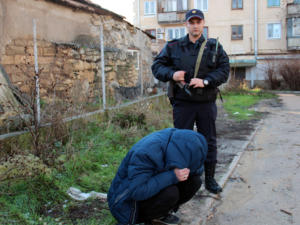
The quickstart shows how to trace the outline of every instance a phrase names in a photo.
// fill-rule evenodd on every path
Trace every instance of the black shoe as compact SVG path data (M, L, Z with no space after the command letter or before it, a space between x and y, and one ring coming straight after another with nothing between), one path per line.
M222 189L215 180L214 178L205 178L205 188L210 192L214 194L220 194L218 193L222 192Z
M180 223L180 219L176 216L172 214L169 214L165 217L164 217L157 219L153 219L152 222L153 225L178 225Z
M210 192L214 194L220 194L218 193L222 192L222 188L219 185L214 178L215 172L215 168L216 164L214 163L205 163L205 188Z

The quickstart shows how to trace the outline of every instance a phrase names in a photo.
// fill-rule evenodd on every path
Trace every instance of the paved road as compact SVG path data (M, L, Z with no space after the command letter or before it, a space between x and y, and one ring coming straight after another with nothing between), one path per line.
M206 222L206 225L277 225L300 224L300 97L292 94L279 94L283 104L281 107L266 107L262 109L271 113L265 120L242 157L235 171L226 185L222 195L222 201L215 201L213 208L213 212Z

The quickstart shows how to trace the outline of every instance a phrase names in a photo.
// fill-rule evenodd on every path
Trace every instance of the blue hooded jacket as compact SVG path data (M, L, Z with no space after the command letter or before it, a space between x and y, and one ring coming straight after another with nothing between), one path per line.
M168 186L173 185L179 182L173 170L175 168L190 168L190 175L201 175L203 171L203 166L207 151L207 144L205 138L200 134L191 130L187 130L171 128L169 128L153 133L143 138L133 146L121 163L116 175L111 184L108 194L108 202L112 215L118 220L119 224L135 224L138 213L137 201L145 200L155 195Z

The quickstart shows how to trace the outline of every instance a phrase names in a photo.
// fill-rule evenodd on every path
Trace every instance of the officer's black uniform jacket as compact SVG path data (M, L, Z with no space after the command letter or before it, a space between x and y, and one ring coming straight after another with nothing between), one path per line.
M190 88L194 96L187 95L185 91L175 85L174 92L174 97L175 99L191 101L201 101L206 102L215 101L217 93L217 87L228 80L230 66L228 57L222 46L219 43L215 62L213 62L213 56L216 51L216 39L208 39L204 51L197 77L198 78L209 80L209 85L204 88ZM185 80L188 84L194 76L195 65L202 42L205 40L203 35L194 43L190 42L188 35L184 37L168 42L157 57L156 57L152 66L152 72L157 79L164 82L171 81L174 73L180 70L186 71Z

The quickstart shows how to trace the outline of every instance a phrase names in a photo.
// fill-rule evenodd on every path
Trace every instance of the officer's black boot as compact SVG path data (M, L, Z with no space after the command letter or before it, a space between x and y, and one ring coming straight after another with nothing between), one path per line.
M205 166L205 187L208 191L212 193L217 194L223 191L222 190L222 189L218 184L214 178L215 172L216 163L205 163L204 168Z

